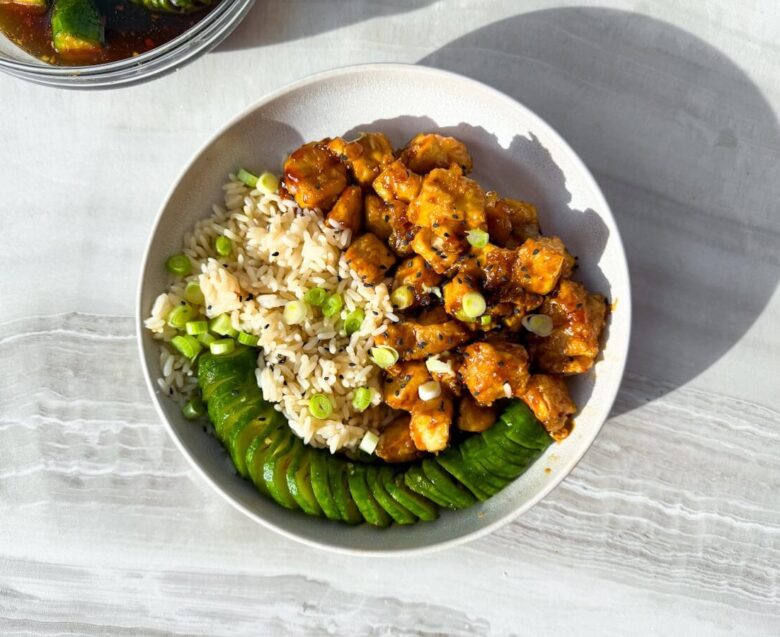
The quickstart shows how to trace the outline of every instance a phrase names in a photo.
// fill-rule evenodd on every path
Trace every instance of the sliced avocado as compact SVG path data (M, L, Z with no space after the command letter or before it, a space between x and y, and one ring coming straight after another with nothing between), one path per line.
M311 484L313 492L321 508L328 519L335 520L341 520L342 518L332 493L328 475L328 463L329 453L326 449L312 453L310 468Z
M295 456L287 469L286 478L288 490L300 508L309 515L322 516L323 512L314 494L312 487L310 469L312 456L322 452L301 445L302 451Z
M287 469L297 454L303 453L303 446L299 439L290 433L287 439L281 442L275 447L270 448L265 457L263 465L263 478L269 494L276 502L288 509L299 509L298 504L289 492L286 476Z
M427 458L422 463L422 470L426 478L432 483L434 487L450 504L450 508L459 509L466 508L477 502L472 494L450 478L448 473L444 470L433 459Z
M247 463L247 451L255 437L268 435L271 431L286 425L269 412L269 405L260 408L254 417L248 420L243 420L234 426L229 441L230 454L239 473L244 477L248 477ZM274 413L279 413L271 408Z
M348 485L347 470L347 463L342 459L331 456L328 457L328 472L330 485L334 500L339 510L342 520L350 524L359 524L363 522L363 517L353 499Z
M198 380L201 387L204 401L208 402L211 396L221 385L226 383L241 384L254 377L257 358L256 349L238 346L230 354L215 355L207 352L198 357Z
M52 42L56 52L66 56L77 56L81 54L100 52L105 42L105 23L94 3L90 0L55 0L51 16Z
M431 500L440 506L451 509L454 508L450 501L441 493L438 490L425 475L419 465L413 465L408 468L404 476L404 484L411 490Z
M268 491L265 483L263 470L266 456L270 449L277 447L281 442L290 443L292 434L288 430L280 428L255 437L248 448L246 455L246 463L247 471L251 480L260 492L268 495Z
M440 454L435 458L439 464L458 481L471 491L478 500L484 501L491 496L483 487L478 479L473 475L464 461L462 456L457 448L452 448Z
M544 450L550 445L551 439L544 427L536 418L528 406L520 400L512 402L501 415L497 424L503 423L506 428L506 436L511 440L525 447L532 449Z
M410 525L416 522L417 518L414 514L394 500L388 493L379 477L379 469L374 465L366 466L366 480L368 488L376 501L390 516L398 525Z
M383 485L388 493L394 500L407 509L423 521L432 521L438 518L438 509L435 503L424 497L410 490L405 486L402 473L394 474L390 467L385 465L379 469L379 476Z
M368 484L366 481L366 465L347 462L347 482L349 485L349 491L364 520L373 526L378 526L382 527L389 526L392 521L390 517L387 513L377 502L374 497L368 489Z

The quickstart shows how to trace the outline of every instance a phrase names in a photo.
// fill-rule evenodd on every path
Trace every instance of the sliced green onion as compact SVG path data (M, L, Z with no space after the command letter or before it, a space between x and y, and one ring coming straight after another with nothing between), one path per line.
M473 319L480 316L485 313L486 307L486 302L484 297L479 292L471 291L463 295L462 302L462 309L464 313L468 318Z
M259 337L255 335L240 331L237 338L238 342L244 345L253 347L257 345L259 341Z
M185 276L191 272L192 266L190 259L185 254L177 254L177 255L170 256L166 262L166 269L172 274L181 276Z
M194 359L200 353L202 346L198 340L194 337L189 335L177 335L171 341L172 346L188 359Z
M327 296L322 306L322 312L324 316L331 317L338 314L342 309L344 304L342 296L336 292Z
M387 369L393 365L398 361L399 356L398 352L394 348L387 346L380 346L371 348L370 353L370 357L376 365L383 369Z
M369 431L365 433L365 434L359 445L359 449L363 451L368 454L373 454L378 444L379 438L375 433Z
M200 398L196 397L185 403L182 407L182 412L185 418L189 420L193 420L205 415L206 411L204 404Z
M313 395L309 401L309 411L313 417L321 420L326 418L333 412L333 406L331 400L326 394L319 393L314 395Z
M190 281L187 285L183 294L185 300L195 305L203 305L205 300L204 296L197 281Z
M484 327L491 325L492 321L492 317L489 315L485 314L480 317L480 324Z
M485 230L474 229L467 232L466 235L467 240L470 245L476 248L482 248L486 246L489 241L489 234Z
M454 373L451 363L442 361L437 356L431 356L426 361L426 368L430 373L445 374L450 375Z
M198 341L204 345L204 346L209 347L211 343L215 342L218 339L210 333L204 333L206 334L201 334L197 336Z
M437 381L429 381L422 384L418 387L418 395L421 400L424 401L432 400L441 396L441 384Z
M220 236L215 239L214 247L217 253L221 256L229 256L233 249L233 245L232 240L225 236Z
M169 314L167 320L168 325L176 329L184 329L187 322L191 320L195 317L196 313L193 307L187 304L182 305L180 304L173 309Z
M257 189L264 194L272 194L277 192L279 185L279 179L273 173L265 172L259 176L257 183Z
M406 284L395 289L391 294L390 300L395 307L401 310L409 308L414 302L414 294L412 289Z
M259 178L241 167L238 172L237 176L238 180L242 182L247 186L251 188L255 188Z
M231 338L222 339L216 340L210 344L209 348L211 353L215 355L219 355L228 354L234 351L235 347L235 341Z
M304 295L303 299L307 304L318 307L322 306L328 295L327 291L323 288L319 287L315 287L308 290Z
M300 301L295 300L287 303L284 308L283 316L284 322L288 325L293 325L302 323L306 316L306 312L304 304Z
M352 401L352 405L355 410L359 412L365 411L370 406L372 398L372 392L370 388L366 387L360 387L355 390Z
M229 315L225 313L211 319L209 326L211 331L218 335L234 337L239 333L233 328L231 319Z
M344 328L347 335L351 335L356 332L359 331L365 318L365 314L363 310L358 308L345 317Z
M459 321L469 323L474 322L475 318L467 316L463 310L464 309L460 309L455 311L454 315Z
M529 331L540 337L546 337L550 335L554 328L553 322L550 316L542 314L530 314L523 317L521 321L522 325Z
M208 321L204 320L198 320L194 321L188 321L185 326L187 334L191 335L196 336L207 333L209 329Z

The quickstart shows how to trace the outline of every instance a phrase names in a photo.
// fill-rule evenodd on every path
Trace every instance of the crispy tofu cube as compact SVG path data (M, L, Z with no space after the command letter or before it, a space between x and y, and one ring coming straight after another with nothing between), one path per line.
M384 382L383 393L385 402L392 408L410 411L419 400L418 391L420 385L432 380L424 362L418 361L401 361L387 370L388 374Z
M435 272L443 274L452 268L467 248L467 244L462 240L454 236L444 238L438 235L430 228L420 228L415 235L411 244L411 249L429 263Z
M606 318L606 303L601 295L589 293L582 284L564 278L560 283L556 295L546 297L539 311L552 317L554 329L549 337L529 336L529 346L533 360L541 371L553 374L576 374L586 372L592 367L600 349L600 338Z
M385 243L371 233L367 233L353 240L345 255L345 259L347 263L360 279L364 283L371 285L381 282L388 274L389 269L395 264L396 258Z
M431 133L422 133L414 137L401 152L399 159L415 172L425 174L436 168L448 168L453 164L457 164L466 174L472 170L473 163L466 147L462 142L452 137L447 137Z
M321 142L313 142L305 144L293 152L284 163L283 185L286 191L295 197L296 203L302 207L329 210L347 185L347 171L345 165L327 147L328 139Z
M456 423L458 428L464 431L478 433L485 431L491 427L496 421L497 417L496 410L491 407L482 406L477 403L471 395L467 394L461 401L459 405L459 411Z
M410 416L404 414L385 427L380 436L375 452L378 457L389 463L399 463L412 461L419 457L420 453L412 440L410 428Z
M440 236L447 239L447 234L454 234L462 238L469 229L486 229L485 208L485 196L479 185L473 180L463 176L460 168L454 166L449 169L435 169L425 176L418 194L409 206L409 220L420 227L431 228Z
M569 394L565 381L561 377L543 374L535 374L530 377L526 390L521 398L530 408L538 420L542 422L549 433L554 437L565 437L566 427L570 416L576 412L576 406Z
M396 160L385 167L379 174L373 182L373 187L377 194L386 202L391 202L396 199L408 204L418 195L422 184L421 176L411 171L401 162Z
M443 363L449 365L451 371L445 372L437 372L439 371L430 372L432 378L438 382L452 394L456 396L460 396L462 392L462 383L458 371L462 363L460 358L455 354L448 352L439 356L439 360Z
M515 251L498 247L489 243L485 246L477 251L477 261L480 267L486 290L497 290L511 281L513 267L518 255Z
M457 272L455 276L442 287L444 306L447 313L451 316L464 320L462 313L462 301L464 296L471 292L481 293L476 283L468 276Z
M513 266L512 279L514 283L533 293L545 295L553 290L561 277L571 272L574 262L560 239L556 237L540 237L535 239L529 237L517 250L517 258Z
M411 245L417 229L408 219L408 205L398 200L394 200L387 204L391 211L391 220L392 232L388 242L395 253L399 256L406 257L414 254Z
M527 352L522 345L498 341L473 343L464 348L464 363L461 369L461 375L467 388L479 405L488 406L500 398L522 397L529 377Z
M338 138L329 143L329 147L332 151L341 156L349 168L355 181L364 187L369 187L374 180L385 166L394 161L393 149L387 137L382 133L364 133L357 139L350 142Z
M387 331L375 337L375 342L379 345L385 345L395 348L402 360L422 360L434 354L438 354L454 348L470 339L470 332L458 321L451 320L443 323L436 323L424 325L414 321L407 321L389 325Z
M430 300L431 294L430 289L438 286L442 278L421 256L415 256L403 260L399 265L394 276L393 291L406 285L413 294L413 302L411 307L427 304Z
M363 202L362 193L359 186L348 186L341 194L331 209L326 218L328 223L333 227L339 229L348 229L352 231L352 237L356 236L360 231L362 227L363 216L362 212Z
M382 240L388 240L393 231L391 220L392 208L387 205L380 197L374 194L367 194L364 199L364 215L366 230L374 234Z
M491 191L486 194L486 207L485 211L491 242L502 247L514 248L527 239L538 237L540 233L537 211L533 204L517 200L500 198L497 193Z
M453 416L453 402L451 397L443 394L438 398L427 401L419 401L413 408L409 426L412 439L417 449L423 451L436 452L444 450L447 446L449 439L450 428Z

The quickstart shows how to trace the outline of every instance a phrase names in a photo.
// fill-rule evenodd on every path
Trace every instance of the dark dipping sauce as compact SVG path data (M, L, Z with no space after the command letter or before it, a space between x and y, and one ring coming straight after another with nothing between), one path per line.
M81 53L74 56L63 56L54 49L52 42L51 17L52 2L46 11L14 4L4 4L0 1L0 31L17 46L46 63L65 66L99 64L133 57L162 45L183 33L204 18L218 3L196 13L184 14L153 13L126 0L95 0L95 4L105 19L105 44L99 52Z

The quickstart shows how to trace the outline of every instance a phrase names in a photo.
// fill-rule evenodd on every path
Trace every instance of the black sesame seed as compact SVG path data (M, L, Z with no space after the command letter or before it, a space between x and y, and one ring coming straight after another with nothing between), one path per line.
M173 395L174 393L173 388L171 387L169 387L169 395Z
M271 254L272 257L276 257L279 256L280 253L277 251L276 251Z
M532 253L533 255L537 255L540 251L538 248L536 249L534 249Z

